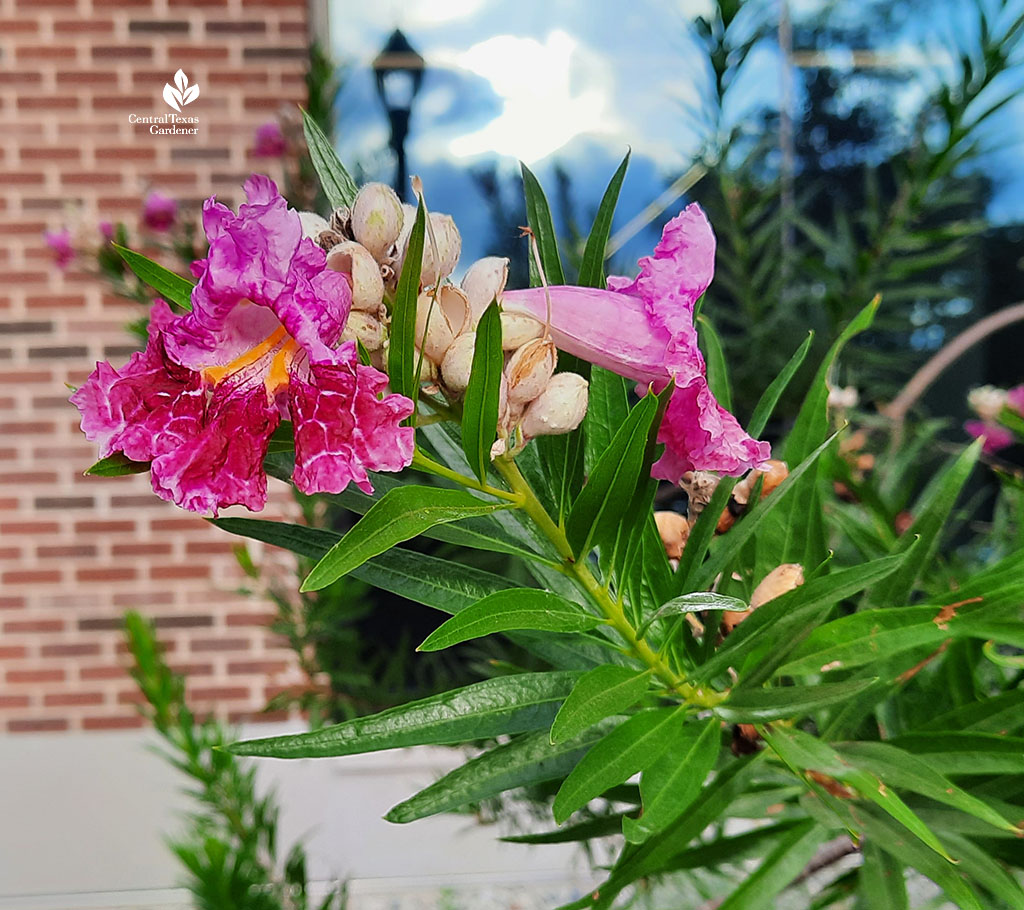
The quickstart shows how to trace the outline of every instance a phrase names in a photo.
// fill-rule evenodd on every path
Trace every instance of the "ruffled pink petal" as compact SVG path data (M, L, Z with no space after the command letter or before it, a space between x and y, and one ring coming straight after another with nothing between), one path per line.
M414 448L414 430L399 425L413 411L413 401L397 394L378 397L387 386L387 377L371 367L358 364L354 345L350 341L337 350L332 363L310 363L305 378L293 373L289 385L289 405L294 427L295 465L293 477L296 487L307 494L342 492L352 481L367 494L373 491L368 471L399 471L411 462Z
M1024 416L1024 384L1008 389L1006 397L1006 405L1013 410L1019 415Z
M161 328L175 319L166 303L159 299L153 307L148 345L144 351L134 353L127 364L119 370L104 362L99 364L86 382L69 398L82 414L81 427L87 439L98 443L101 458L120 451L135 461L148 461L171 450L189 433L188 426L201 418L204 405L199 376L169 360L165 353Z
M965 430L973 437L983 439L983 451L987 454L993 454L1012 445L1015 440L1014 434L1007 428L997 424L979 420L969 420L964 423Z
M267 483L263 467L270 437L280 421L279 411L268 401L264 386L260 385L241 387L218 386L207 407L202 425L196 425L194 435L153 461L151 471L153 490L161 497L187 510L216 516L220 509L233 505L243 505L253 511L260 511L266 503Z

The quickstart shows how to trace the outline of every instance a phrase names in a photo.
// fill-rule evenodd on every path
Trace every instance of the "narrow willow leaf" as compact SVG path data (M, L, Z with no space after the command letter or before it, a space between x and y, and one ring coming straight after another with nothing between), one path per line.
M874 678L808 686L788 686L771 688L735 689L730 693L728 700L715 708L715 713L729 723L758 723L785 718L797 718L822 708L841 703L864 692L878 681Z
M610 788L622 783L634 774L650 766L672 742L674 729L684 722L683 708L662 708L641 711L629 718L609 733L584 756L565 780L556 795L552 808L556 823L561 824L575 811Z
M454 770L412 797L391 809L385 817L388 821L401 824L455 809L467 804L490 798L510 789L559 779L566 775L590 746L610 728L605 726L596 728L578 739L556 745L549 743L547 731L525 734L490 750Z
M557 248L557 239L547 199L536 177L525 164L521 164L528 224L535 237L548 286L565 284L565 278ZM536 287L539 282L531 255L530 262L531 284Z
M667 827L681 815L700 792L708 774L713 768L720 751L721 729L717 719L711 718L706 721L688 723L674 730L674 737L660 758L643 772L640 783L643 811L639 818L623 818L623 833L629 843L640 843Z
M600 617L584 612L581 607L547 591L535 588L514 588L494 593L461 611L442 624L419 645L417 651L434 651L489 634L514 630L535 630L553 632L577 632L594 628L605 621Z
M940 773L927 761L887 743L879 742L857 742L839 745L836 750L852 764L881 778L890 785L920 794L938 802L949 805L986 822L1001 830L1018 833L1018 828L981 800L969 794Z
M908 733L894 738L890 742L893 746L919 756L937 772L944 775L1024 775L1024 737L1012 737L993 734L958 732Z
M626 419L629 413L628 388L626 380L614 373L598 366L592 366L591 371L587 412L584 420L585 466L588 474L593 471L601 456L609 447L616 432Z
M777 649L790 642L796 632L815 622L835 604L862 591L897 568L905 558L903 554L879 559L869 563L849 568L807 581L804 585L761 606L736 627L713 656L696 671L701 679L709 679L726 670L730 666L739 667L743 659L757 648L767 645Z
M712 323L705 314L701 314L696 320L700 329L699 337L706 364L707 382L712 393L725 410L732 410L732 403L727 364L722 343Z
M604 289L606 283L604 269L605 253L610 235L615 210L630 158L631 153L628 151L612 177L604 193L588 238L579 267L578 286Z
M872 840L866 840L862 846L863 862L858 877L858 893L865 910L876 907L888 910L909 910L905 878L902 863L893 856L877 847Z
M605 718L626 711L642 698L649 685L650 673L636 671L627 667L608 665L595 668L582 676L558 712L550 732L551 742L556 743L571 739Z
M1024 891L1021 886L999 862L977 844L962 835L957 831L950 831L943 834L945 841L958 858L960 871L969 876L985 890L1003 902L1007 908L1024 907Z
M665 868L667 872L688 869L701 869L718 866L724 863L735 864L750 860L761 859L777 845L781 837L807 821L806 816L799 819L788 820L749 831L744 834L718 837L706 844L694 847L677 854Z
M421 196L417 209L414 225L410 233L401 271L398 281L391 313L390 344L388 355L388 373L392 390L414 401L418 398L418 380L419 356L415 350L416 316L425 233L425 209Z
M123 476L148 472L150 468L150 462L137 462L127 458L123 453L116 452L92 464L83 474L90 476L109 477Z
M675 574L678 591L692 590L695 586L693 580L703 563L710 545L716 534L716 525L722 512L727 506L733 489L739 478L723 477L719 482L709 503L704 507L690 531Z
M542 833L508 836L498 839L504 842L531 845L535 845L578 842L620 833L623 814L613 814L586 820L578 824Z
M994 733L1014 734L1024 726L1024 689L1016 689L988 699L982 702L973 701L938 715L917 727L914 732L927 730L942 731L952 730Z
M644 633L657 621L666 617L706 611L723 611L744 612L750 610L750 604L738 598L710 592L694 592L673 598L663 605L643 623L637 632L637 637L643 637Z
M823 832L814 821L809 820L795 826L781 838L779 843L764 860L719 906L718 910L771 910L776 906L775 899L803 870L821 844L823 837Z
M902 552L911 546L915 538L921 539L914 558L906 562L903 567L876 587L870 594L870 601L879 605L893 605L907 602L918 578L931 561L941 541L941 535L962 489L980 456L983 439L979 439L956 458L952 464L937 476L924 492L913 510L915 517L913 525L897 539L894 552Z
M827 743L798 729L779 726L758 728L773 751L798 774L802 775L809 771L825 774L850 787L862 798L875 804L903 826L905 830L949 862L954 861L935 835L891 788L873 774L851 766Z
M813 332L811 332L791 358L783 369L770 384L761 397L755 408L747 427L747 431L754 439L763 431L775 408L781 396L804 361L813 341Z
M632 409L593 471L588 481L574 503L566 521L566 536L575 554L582 556L589 552L596 535L605 534L617 528L629 507L640 479L650 429L658 409L658 398L650 393Z
M210 523L230 533L271 544L311 559L320 559L343 538L335 532L306 526L261 519L237 518L210 519Z
M303 583L301 591L319 590L363 564L368 559L384 552L396 544L409 539L434 526L473 516L485 515L506 506L502 503L487 503L463 491L415 486L404 486L388 491L363 517L317 564Z
M555 671L496 677L380 712L309 732L237 742L228 747L233 754L290 759L351 755L425 744L454 744L476 739L543 729L554 715L557 706L568 694L579 676L578 672Z
M147 257L114 242L113 247L138 278L158 292L159 296L185 310L192 310L191 297L194 283L156 263Z
M303 129L311 160L325 194L332 208L345 207L352 208L358 191L357 185L340 161L330 141L307 111L303 110Z
M499 306L493 301L480 318L477 329L470 377L463 403L462 442L467 461L479 480L483 483L490 460L491 449L497 436L500 388L503 367L502 334Z

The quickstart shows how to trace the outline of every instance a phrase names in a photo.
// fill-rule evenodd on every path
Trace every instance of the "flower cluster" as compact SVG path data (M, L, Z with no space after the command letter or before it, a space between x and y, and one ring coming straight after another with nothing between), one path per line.
M968 395L968 405L980 418L966 421L963 427L972 437L984 439L983 450L989 454L993 454L1014 444L1017 437L1014 431L1007 424L1020 428L1024 412L1024 384L1007 390L987 385L972 390Z
M254 176L245 183L246 198L237 215L211 197L203 206L203 223L210 246L207 258L192 264L198 281L191 296L192 311L176 316L162 300L153 307L147 347L119 370L102 362L71 400L81 411L83 432L100 446L101 458L117 451L136 461L150 461L153 488L158 495L187 509L208 514L237 503L258 511L266 501L266 479L262 466L270 438L284 417L292 421L295 447L294 483L303 492L340 492L351 482L370 493L369 470L399 470L412 460L413 430L399 425L413 410L413 402L398 395L382 395L388 379L375 369L359 363L354 342L341 342L352 303L351 278L325 268L325 253L303 235L301 218L286 205L270 178Z

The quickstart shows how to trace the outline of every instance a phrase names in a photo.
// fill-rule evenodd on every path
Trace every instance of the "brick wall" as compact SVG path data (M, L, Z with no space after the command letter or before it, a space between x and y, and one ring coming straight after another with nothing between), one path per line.
M119 632L122 611L136 607L155 619L177 667L188 672L194 704L238 719L262 708L269 691L299 680L289 651L265 629L271 605L234 592L242 580L230 550L235 540L151 495L147 475L109 480L83 477L80 471L94 460L94 448L81 437L64 383L81 384L97 359L124 360L132 345L122 326L140 312L107 292L99 280L73 267L61 275L40 237L45 229L61 226L67 202L81 204L86 217L135 223L143 194L150 188L167 191L187 206L215 193L231 205L239 202L241 181L254 169L274 174L275 167L250 156L253 131L285 102L302 101L307 39L307 0L0 0L0 242L0 730L23 731L124 728L139 725ZM202 93L184 112L200 116L199 135L173 138L149 135L147 126L129 124L127 116L166 113L161 91L180 66Z

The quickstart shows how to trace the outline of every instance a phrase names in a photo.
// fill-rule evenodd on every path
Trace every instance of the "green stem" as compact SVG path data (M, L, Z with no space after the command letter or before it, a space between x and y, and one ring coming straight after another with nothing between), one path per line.
M596 578L585 561L577 561L564 532L552 519L514 462L506 457L494 460L495 467L513 492L522 498L520 506L549 540L564 562L564 570L581 588L601 611L608 622L619 634L628 646L628 650L666 684L669 689L690 704L702 708L712 707L725 699L724 695L689 684L678 674L643 640L638 637L636 631L627 618L621 605Z
M521 494L515 492L511 493L479 482L475 479L452 470L432 460L418 448L414 452L412 463L412 467L440 476L471 489L479 491L519 506L523 505Z

